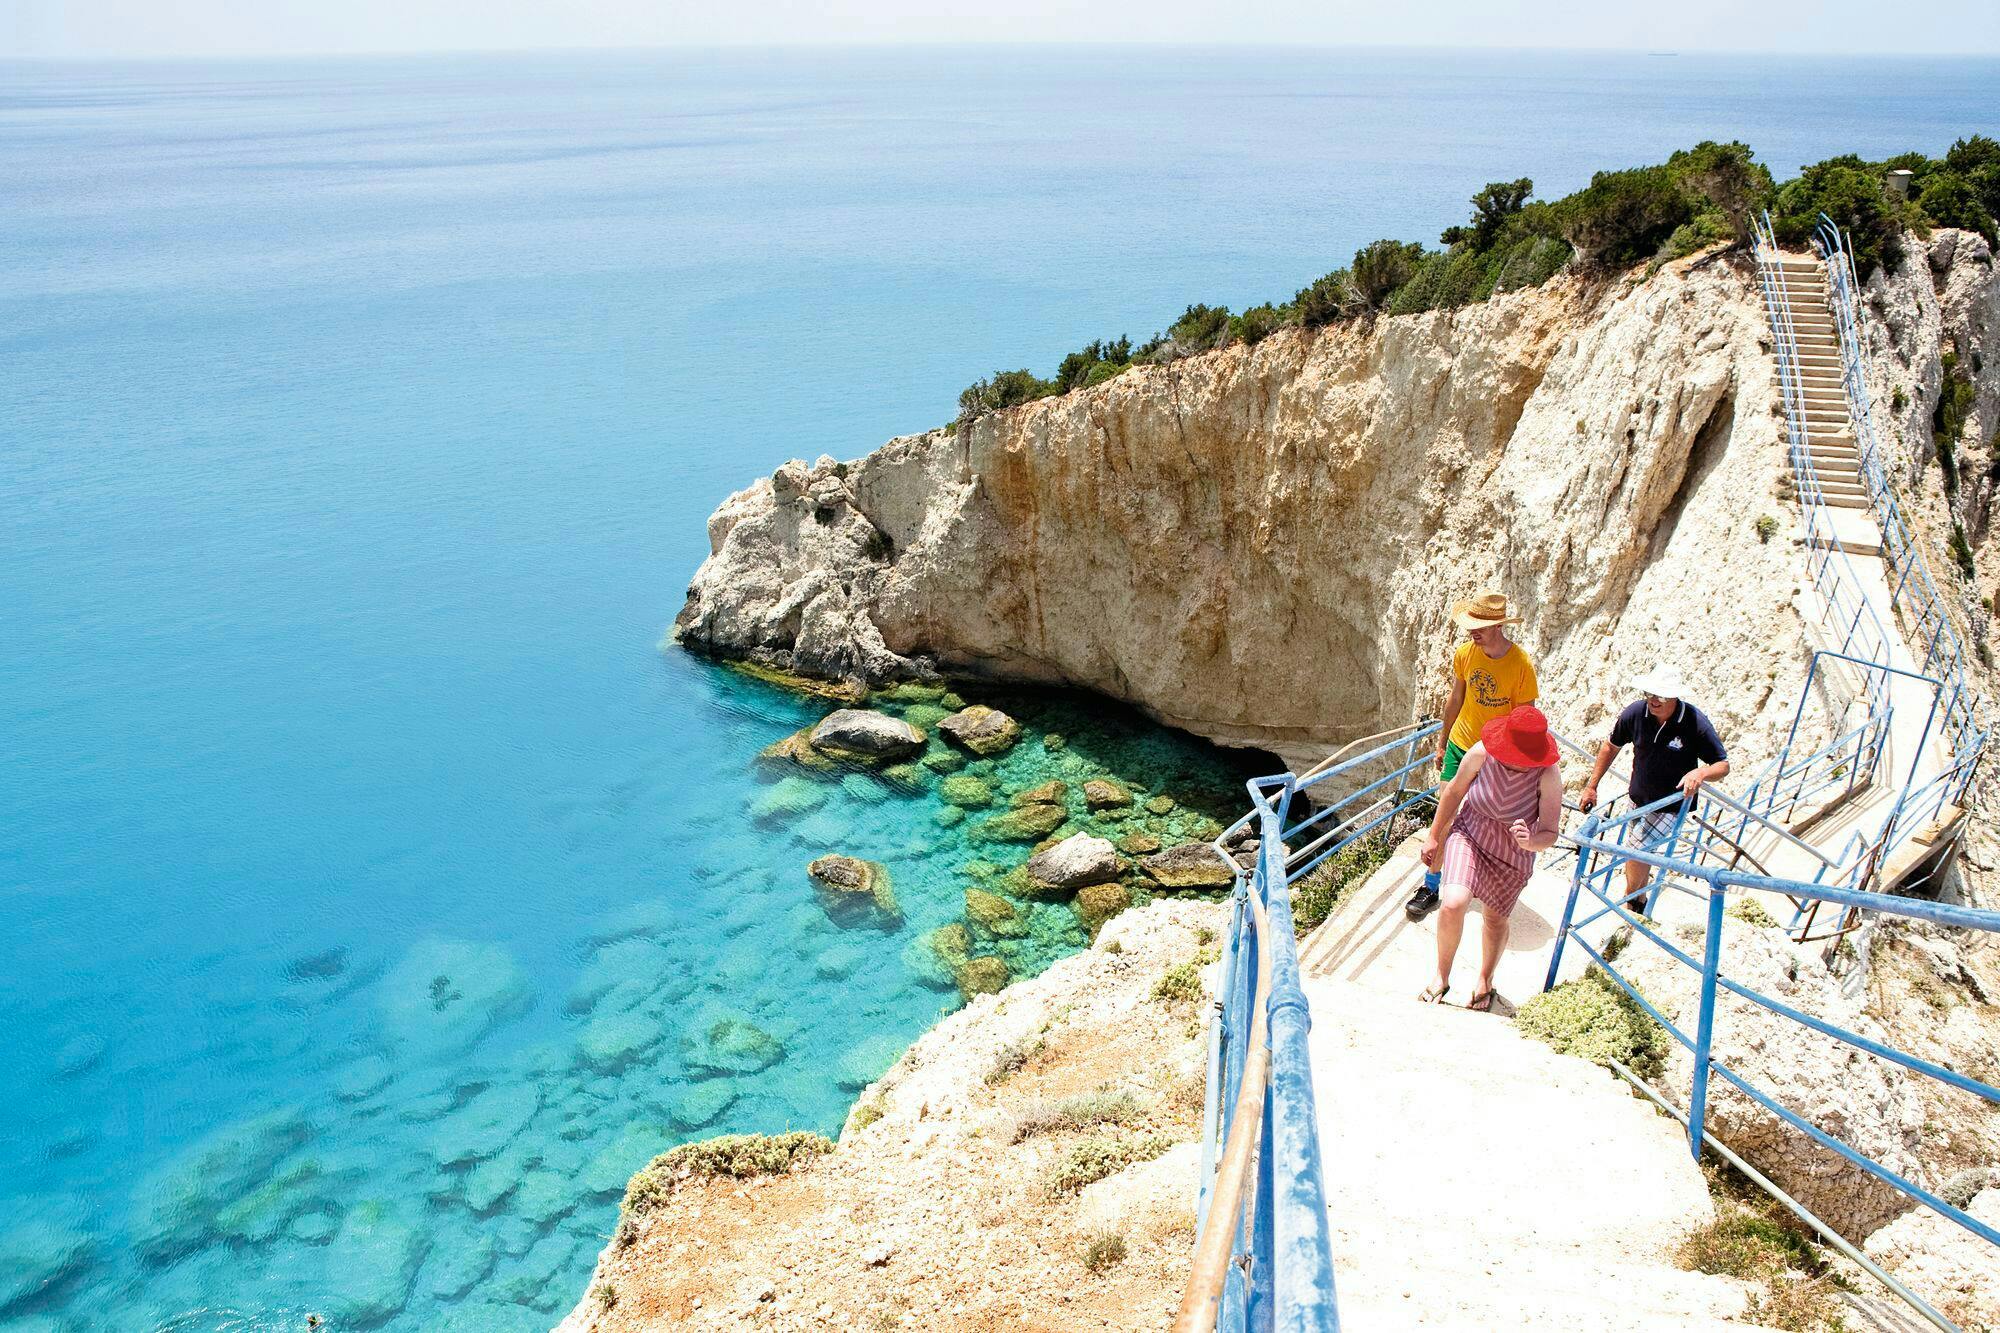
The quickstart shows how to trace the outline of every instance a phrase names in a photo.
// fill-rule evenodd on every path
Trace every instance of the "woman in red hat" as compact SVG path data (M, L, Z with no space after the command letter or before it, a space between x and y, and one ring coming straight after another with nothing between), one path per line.
M1527 704L1487 722L1450 783L1439 794L1437 811L1422 848L1423 864L1441 872L1441 908L1437 925L1438 968L1436 980L1419 998L1433 1004L1448 994L1450 972L1462 935L1465 913L1474 897L1484 905L1480 977L1466 1008L1486 1012L1494 1001L1493 978L1507 939L1511 912L1532 874L1535 855L1553 845L1558 834L1562 795L1557 746L1539 709Z

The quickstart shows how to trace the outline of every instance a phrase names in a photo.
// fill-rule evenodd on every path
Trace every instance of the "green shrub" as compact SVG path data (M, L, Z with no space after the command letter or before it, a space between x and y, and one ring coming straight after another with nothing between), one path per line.
M1714 1219L1690 1232L1675 1249L1675 1262L1688 1271L1747 1280L1764 1278L1793 1269L1815 1273L1824 1266L1808 1241L1798 1231L1762 1214L1730 1207Z
M1974 556L1962 523L1954 518L1950 546L1951 554L1963 577L1970 582L1975 576Z
M1253 347L1288 322L1287 312L1268 304L1250 308L1230 321L1229 336Z
M1100 1231L1091 1234L1087 1239L1082 1252L1082 1261L1086 1269L1093 1273L1099 1273L1121 1262L1127 1256L1127 1245L1122 1235L1112 1231Z
M959 421L968 424L989 412L1008 408L1051 395L1057 391L1053 383L1039 379L1026 369L998 372L989 379L981 379L962 391L959 400Z
M1563 268L1575 254L1572 247L1556 236L1530 235L1522 237L1497 253L1492 263L1493 292L1502 293L1541 285Z
M1226 307L1192 304L1168 329L1168 338L1181 353L1193 353L1214 349L1227 340L1230 328L1230 313Z
M1755 522L1754 526L1761 543L1768 544L1779 528L1778 520L1774 517L1769 515L1761 515Z
M1152 992L1152 998L1173 1002L1194 1002L1199 1000L1203 993L1199 967L1194 960L1188 960L1174 966L1166 971L1157 981Z
M1360 302L1368 309L1382 309L1397 289L1410 280L1425 255L1422 245L1383 239L1371 243L1356 252L1350 272L1350 281Z
M1558 213L1564 238L1574 247L1582 264L1601 267L1621 266L1653 255L1676 229L1695 215L1694 205L1666 166L1595 173L1589 187L1559 202Z
M1750 925L1762 928L1775 928L1778 923L1759 901L1745 896L1730 904L1726 910L1729 915Z
M1446 253L1432 253L1422 260L1406 283L1397 290L1387 307L1391 314L1406 314L1439 309L1455 309L1482 299L1490 292L1485 257L1469 248Z
M1938 226L1959 228L1980 233L1991 245L1996 239L1994 216L1971 183L1961 174L1947 171L1931 175L1918 194L1918 205L1929 219Z
M1366 306L1354 287L1349 269L1339 269L1316 280L1296 294L1293 305L1302 323L1308 327L1315 327L1360 313Z
M1091 367L1082 387L1094 387L1106 382L1129 369L1131 365L1124 363L1101 362Z
M1056 393L1062 393L1094 383L1100 383L1128 366L1132 355L1130 338L1121 337L1113 340L1097 340L1063 358L1053 382ZM1110 366L1108 373L1098 376L1099 369Z
M1491 249L1510 220L1521 212L1533 188L1532 179L1522 178L1513 181L1488 183L1471 198L1474 214L1470 225L1449 227L1441 234L1441 242L1448 247L1466 246L1481 252Z
M660 1155L630 1179L622 1206L624 1214L637 1216L663 1204L677 1184L690 1179L718 1177L742 1178L786 1173L796 1165L833 1150L835 1144L820 1134L797 1131L778 1135L729 1135L682 1145Z
M1379 833L1361 839L1322 862L1292 885L1292 907L1295 933L1301 938L1324 922L1355 887L1362 883L1391 856L1393 849L1386 835Z
M1056 1164L1046 1182L1046 1190L1052 1196L1070 1195L1131 1165L1158 1157L1173 1144L1165 1135L1148 1134L1123 1140L1090 1139L1076 1145Z
M1546 1043L1558 1051L1607 1065L1614 1059L1644 1077L1656 1074L1664 1058L1668 1039L1663 1029L1616 983L1595 967L1582 977L1535 996L1520 1005L1515 1019L1520 1031Z
M1074 1096L1051 1102L1037 1102L1025 1109L1014 1124L1013 1141L1018 1142L1046 1133L1082 1130L1103 1124L1124 1124L1139 1117L1144 1109L1130 1092L1099 1091Z
M1745 243L1751 236L1751 219L1772 203L1777 191L1769 169L1756 161L1749 146L1740 142L1718 143L1706 140L1689 150L1677 151L1669 157L1666 169L1677 177L1685 194L1706 204L1718 220L1709 242L1731 239Z
M1856 276L1865 281L1877 267L1897 268L1903 257L1904 212L1885 193L1882 168L1870 166L1851 154L1806 167L1799 177L1779 189L1772 220L1779 239L1789 244L1803 244L1811 237L1822 211L1849 233Z
M1046 1042L1041 1036L1014 1041L1004 1046L996 1055L994 1063L985 1076L984 1081L990 1086L996 1086L1009 1079L1045 1048Z

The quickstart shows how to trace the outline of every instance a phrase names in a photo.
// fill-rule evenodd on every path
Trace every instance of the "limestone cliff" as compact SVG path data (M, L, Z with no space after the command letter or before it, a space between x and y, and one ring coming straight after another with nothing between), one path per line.
M1259 344L1132 370L1099 387L985 416L968 427L894 439L857 463L790 463L727 500L709 523L713 553L695 576L675 632L691 648L776 662L808 674L879 677L929 669L1081 685L1127 701L1196 734L1309 762L1334 744L1435 709L1444 692L1449 602L1489 583L1504 589L1527 616L1519 636L1540 661L1544 699L1562 729L1587 735L1626 697L1629 675L1661 654L1680 658L1751 763L1772 754L1804 672L1789 517L1768 544L1755 531L1760 516L1781 517L1782 433L1764 316L1744 258L1714 254L1596 285L1567 278L1460 310L1275 334Z

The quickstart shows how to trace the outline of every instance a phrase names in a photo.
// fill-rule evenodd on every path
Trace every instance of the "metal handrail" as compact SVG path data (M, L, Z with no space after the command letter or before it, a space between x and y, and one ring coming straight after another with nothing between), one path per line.
M2000 1105L2000 1088L1809 1014L1722 974L1720 950L1727 898L1732 890L1769 891L1839 907L1844 915L1863 911L2000 935L2000 913L1816 883L1775 879L1710 865L1681 852L1678 830L1663 847L1645 850L1628 847L1613 831L1631 815L1609 820L1593 816L1571 835L1580 849L1543 989L1555 985L1566 945L1573 944L1694 1056L1693 1078L1684 1117L1691 1152L1698 1158L1713 1138L1705 1128L1710 1078L1716 1075L1785 1124L1995 1248L2000 1260L2000 1231L1817 1126L1713 1056L1717 993L1729 992L1777 1020L1793 1023L1906 1071ZM1653 1005L1618 968L1607 950L1594 946L1580 933L1585 925L1613 914L1623 926L1702 978L1693 1034ZM1707 913L1701 960L1678 947L1609 887L1620 866L1633 860L1706 885ZM1874 1266L1868 1266L1890 1289L1939 1330L1956 1333L1953 1322ZM1795 1200L1783 1195L1783 1202L1824 1234L1832 1230ZM1603 906L1579 922L1577 905L1585 893ZM1626 1068L1618 1071L1664 1105L1666 1098Z
M1255 1112L1267 1089L1270 1058L1267 1016L1270 987L1269 969L1260 971L1252 1005L1247 1058L1231 1118L1231 1129L1216 1172L1215 1191L1197 1240L1191 1275L1172 1326L1176 1333L1209 1333L1215 1326L1244 1209L1246 1191L1254 1191L1250 1169L1259 1143L1261 1120ZM1254 896L1247 899L1259 953L1267 953L1270 943L1268 913Z

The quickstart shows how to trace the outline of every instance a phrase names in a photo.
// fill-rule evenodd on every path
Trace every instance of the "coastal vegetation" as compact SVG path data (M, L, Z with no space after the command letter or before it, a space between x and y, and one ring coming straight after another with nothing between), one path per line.
M1940 159L1915 151L1872 162L1848 153L1813 164L1781 184L1744 143L1704 141L1657 164L1596 173L1585 188L1555 200L1535 200L1531 178L1488 183L1471 198L1471 218L1443 230L1436 248L1386 237L1357 250L1348 265L1311 281L1286 301L1262 303L1237 313L1222 305L1191 304L1164 331L1136 345L1129 336L1095 340L1064 357L1050 378L1022 369L1000 371L965 388L954 425L966 425L987 413L1105 383L1137 365L1162 364L1236 343L1254 346L1278 330L1460 308L1506 292L1538 286L1565 269L1600 274L1663 264L1715 245L1741 246L1751 239L1753 218L1768 209L1780 241L1803 245L1824 213L1850 234L1858 276L1902 262L1904 234L1927 235L1933 227L1963 227L1995 241L2000 215L2000 141L1976 134L1957 140ZM1890 172L1911 172L1906 198L1891 189Z
M1582 977L1563 983L1522 1003L1515 1018L1520 1031L1564 1052L1601 1064L1622 1063L1643 1077L1657 1074L1666 1054L1666 1035L1653 1018L1601 970L1594 967Z

